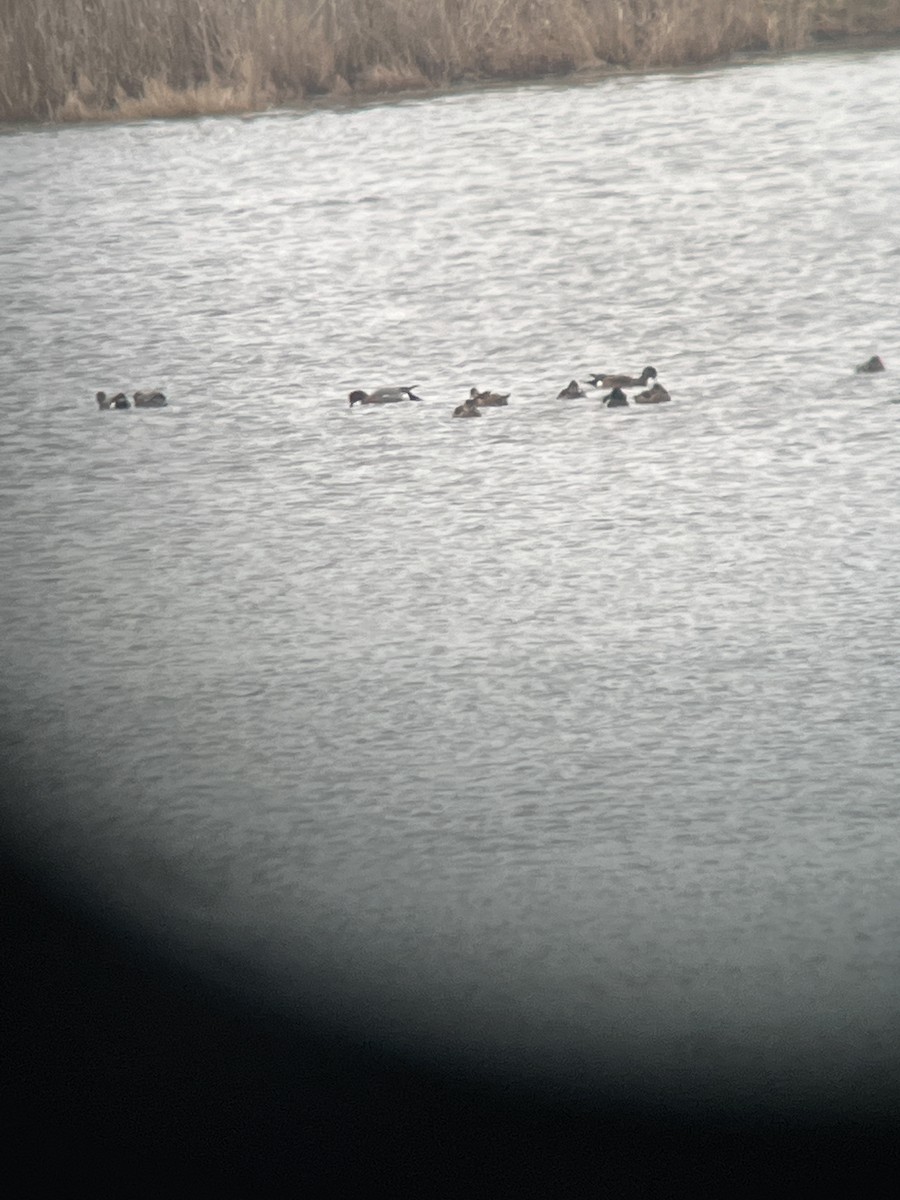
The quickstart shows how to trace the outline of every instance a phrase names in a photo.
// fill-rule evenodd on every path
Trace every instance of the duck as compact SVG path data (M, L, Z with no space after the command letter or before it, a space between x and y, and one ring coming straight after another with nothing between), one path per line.
M125 393L120 392L115 395L109 396L103 391L96 392L96 399L99 409L103 410L116 409L126 409L131 407L130 401L126 397Z
M558 393L557 399L564 398L581 398L586 395L579 385L577 381L573 379L569 384Z
M161 391L155 390L148 390L146 391L136 391L133 395L134 403L136 407L161 407L167 405L167 400L165 395Z
M488 390L480 392L473 386L470 390L470 399L476 404L482 406L503 406L508 405L509 397L511 393L503 394L495 393Z
M639 404L655 404L670 401L671 397L667 390L660 383L655 382L651 388L641 393L634 397L634 403Z
M351 408L355 403L366 404L387 404L401 402L406 400L421 401L421 397L415 395L412 387L381 387L370 393L360 390L354 390L349 395L349 401Z
M455 408L452 415L459 418L472 417L476 417L480 418L482 415L479 408L477 400L470 396L464 403Z
M657 379L657 370L651 366L646 366L640 377L634 377L622 374L593 374L586 381L594 387L601 388L623 388L646 387L651 379Z
M886 369L884 364L880 357L875 355L865 362L859 365L855 368L855 373L875 373L884 371Z
M619 386L613 388L609 395L603 398L604 404L608 407L612 407L627 406L629 402L625 393Z

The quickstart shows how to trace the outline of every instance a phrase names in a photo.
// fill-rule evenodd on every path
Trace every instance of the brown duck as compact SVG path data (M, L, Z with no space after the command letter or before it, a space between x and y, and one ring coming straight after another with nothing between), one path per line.
M856 373L875 373L884 371L886 369L883 362L879 356L875 355L864 363L859 365L855 369Z
M651 388L641 393L634 397L634 403L639 404L655 404L670 401L671 397L667 390L660 383L656 382Z
M579 385L577 381L573 380L557 394L557 399L564 398L580 398L586 395Z
M623 374L596 374L589 376L588 381L593 387L604 388L627 388L642 387L646 388L651 379L657 379L657 370L651 366L646 366L639 378Z
M511 393L503 394L495 393L488 390L480 392L473 386L470 390L470 399L480 406L503 406L508 405L509 397Z
M465 418L468 417L476 417L480 418L482 415L476 401L471 397L453 411L453 417Z

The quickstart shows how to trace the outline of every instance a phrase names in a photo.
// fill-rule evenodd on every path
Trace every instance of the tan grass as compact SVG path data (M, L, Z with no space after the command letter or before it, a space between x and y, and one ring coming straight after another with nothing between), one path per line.
M0 5L0 120L66 120L105 117L134 117L258 109L318 94L337 94L351 90L373 92L442 85L462 79L517 78L568 71L601 63L638 68L701 63L747 49L795 50L807 46L815 36L900 32L900 0L4 0Z

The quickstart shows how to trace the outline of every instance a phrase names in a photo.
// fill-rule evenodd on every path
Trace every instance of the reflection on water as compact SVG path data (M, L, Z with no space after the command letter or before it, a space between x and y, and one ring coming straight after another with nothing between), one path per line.
M502 89L336 111L6 133L0 218L4 697L13 764L38 765L46 784L19 819L43 855L70 863L109 902L182 943L227 944L290 989L345 988L345 1014L408 1038L435 1031L486 1055L488 1044L572 1062L651 1061L659 1075L730 1053L769 1075L823 1066L839 1080L874 1068L896 1080L898 591L896 268L900 251L900 53L811 57L709 72ZM674 402L644 410L553 399L570 378L655 365ZM95 390L164 387L166 410L98 413ZM416 385L424 403L350 410L346 393L387 383ZM512 392L509 406L467 423L450 417L472 385ZM852 367L877 352L888 363L883 376L855 376Z

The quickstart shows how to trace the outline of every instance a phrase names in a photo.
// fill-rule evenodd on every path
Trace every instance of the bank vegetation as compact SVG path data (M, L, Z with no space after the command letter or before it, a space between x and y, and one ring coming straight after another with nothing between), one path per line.
M900 32L900 0L368 0L1 0L0 5L0 120L70 120L252 110L321 96L443 86L464 80L513 79L602 67L641 69L704 63L744 51L793 51L810 47L817 39Z

